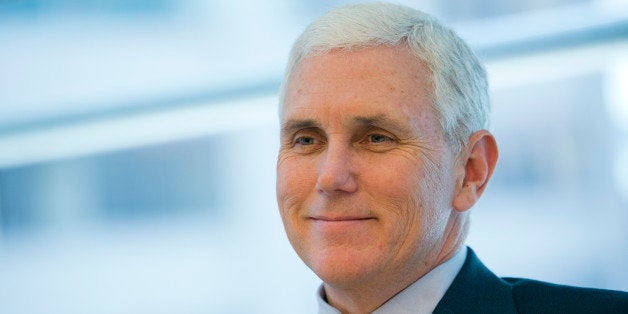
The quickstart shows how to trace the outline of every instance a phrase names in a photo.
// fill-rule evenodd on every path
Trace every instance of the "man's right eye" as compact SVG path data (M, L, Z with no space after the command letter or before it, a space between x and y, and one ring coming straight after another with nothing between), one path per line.
M315 139L311 137L306 136L302 136L297 138L296 138L294 142L295 145L311 145L315 143Z
M301 154L308 154L316 152L324 145L324 139L319 136L312 134L307 135L303 134L301 135L297 135L292 142L292 146L291 148L293 152Z

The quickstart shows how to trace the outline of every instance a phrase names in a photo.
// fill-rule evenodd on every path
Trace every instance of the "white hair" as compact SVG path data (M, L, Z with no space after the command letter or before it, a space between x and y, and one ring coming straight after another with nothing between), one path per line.
M433 108L438 118L444 135L453 152L458 153L467 142L470 135L476 131L488 128L490 109L486 72L478 59L464 41L451 30L426 13L405 6L386 3L370 3L350 5L334 9L310 24L295 42L291 51L279 97L281 115L284 102L287 85L295 68L302 59L309 55L314 55L328 52L333 49L353 49L383 45L388 46L407 45L415 55L431 69L434 98Z

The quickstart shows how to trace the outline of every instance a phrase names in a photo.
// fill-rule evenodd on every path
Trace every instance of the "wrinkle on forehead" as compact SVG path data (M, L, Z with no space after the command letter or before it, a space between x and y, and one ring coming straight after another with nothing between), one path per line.
M339 115L368 115L387 114L424 130L433 126L436 119L432 106L433 102L431 72L425 63L413 54L406 45L392 47L380 46L347 50L333 50L329 52L306 57L296 66L286 91L285 103L282 112L282 120L291 119L322 119L321 114L328 119L340 119ZM362 112L365 108L370 112Z
M340 79L342 78L349 79L366 80L380 75L399 77L403 75L404 79L419 81L426 84L418 84L414 86L417 91L427 95L432 94L432 73L428 65L421 58L417 57L407 45L400 45L396 46L378 46L350 49L335 49L328 52L320 53L304 57L294 68L291 83L306 70L314 73L319 72L330 64L336 67L342 67L360 69L357 76L351 71L335 73L334 78ZM382 62L374 63L370 63L367 68L362 65L373 55L368 53L375 51L379 54L379 58ZM397 89L396 85L385 81L383 83L391 92ZM397 67L400 63L403 67Z

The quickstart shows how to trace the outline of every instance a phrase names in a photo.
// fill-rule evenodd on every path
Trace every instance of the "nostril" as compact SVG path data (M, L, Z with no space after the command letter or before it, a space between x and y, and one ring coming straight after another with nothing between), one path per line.
M317 184L317 189L322 192L328 193L340 191L345 192L353 192L357 186L353 172L347 157L342 158L328 159L323 161L319 169Z

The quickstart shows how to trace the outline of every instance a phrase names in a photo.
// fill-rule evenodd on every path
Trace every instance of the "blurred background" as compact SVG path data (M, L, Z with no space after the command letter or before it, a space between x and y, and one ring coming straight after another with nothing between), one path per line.
M286 239L274 200L275 158L278 146L277 92L290 45L307 23L332 7L354 1L99 0L0 0L0 313L315 313L315 290L320 281L301 263ZM398 2L435 14L466 39L488 66L493 104L493 129L502 153L493 179L481 202L475 207L469 244L497 275L531 277L559 283L628 291L628 20L628 2L599 0L427 0Z

